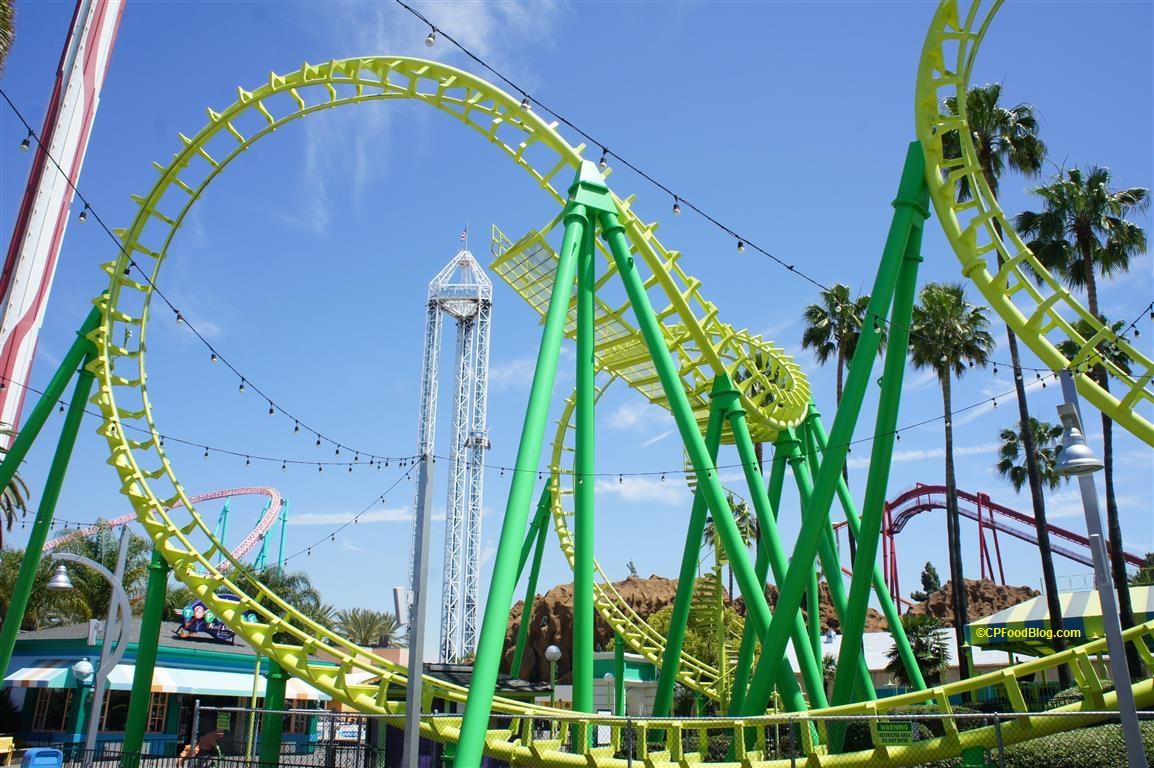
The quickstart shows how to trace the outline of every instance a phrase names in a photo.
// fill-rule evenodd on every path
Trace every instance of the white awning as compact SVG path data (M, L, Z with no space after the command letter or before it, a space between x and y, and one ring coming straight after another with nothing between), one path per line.
M70 679L70 663L64 660L56 659L52 660L42 659L27 664L4 678L3 685L11 687L38 688L63 688L74 687Z
M159 666L154 667L151 691L161 693L197 694L208 696L224 696L251 697L253 689L253 675L249 673L174 668ZM286 699L292 701L328 701L330 697L308 684L291 677L286 683ZM109 673L108 686L110 690L130 691L136 666L129 664L119 664ZM266 682L262 675L257 681L257 697L263 699Z

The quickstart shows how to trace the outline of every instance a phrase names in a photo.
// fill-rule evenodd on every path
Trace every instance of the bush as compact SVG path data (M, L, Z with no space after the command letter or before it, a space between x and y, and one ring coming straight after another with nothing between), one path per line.
M1084 700L1082 693L1078 687L1071 687L1060 691L1055 694L1049 699L1044 708L1047 711L1078 703Z
M1114 768L1127 765L1127 756L1121 726L1113 723L1104 725L1076 729L1008 746L1005 750L1005 768ZM1140 724L1147 760L1154 760L1154 721L1147 721Z

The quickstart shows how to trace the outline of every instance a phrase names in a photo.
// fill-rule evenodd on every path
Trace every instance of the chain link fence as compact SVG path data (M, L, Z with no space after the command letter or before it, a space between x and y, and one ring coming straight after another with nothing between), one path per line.
M510 739L531 750L576 754L616 768L694 764L791 768L812 765L811 756L847 753L860 768L914 766L925 768L1127 768L1126 747L1117 712L1003 714L997 713L959 713L948 717L922 710L873 716L815 717L782 715L759 718L645 719L603 716L546 718L493 716L489 728L508 731ZM269 768L273 765L318 768L391 768L402 765L404 716L347 714L315 709L278 712L288 725L292 718L308 718L313 738L299 744L279 744L275 763L260 761L260 731L221 731L219 722L260 723L265 710L197 706L190 731L166 754L124 755L116 742L103 743L91 753L73 745L61 745L68 768ZM453 742L421 739L418 764L423 768L450 768L455 752ZM1140 728L1148 761L1154 762L1154 712L1139 712ZM436 730L459 727L461 716L432 714L422 719ZM507 764L488 757L481 768L497 768ZM517 764L534 765L531 759Z

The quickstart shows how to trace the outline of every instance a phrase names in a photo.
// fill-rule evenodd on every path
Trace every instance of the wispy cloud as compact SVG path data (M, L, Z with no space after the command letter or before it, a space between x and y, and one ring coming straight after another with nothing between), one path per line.
M635 400L620 405L610 411L605 423L608 428L616 430L634 430L642 426L664 427L672 422L672 415L663 408L654 405L650 403Z
M297 513L289 516L289 525L337 525L352 522L357 513L351 512L330 512L328 513ZM369 511L356 518L359 524L374 523L387 523L412 521L412 513L408 506Z
M370 183L386 169L390 120L387 105L373 104L305 120L305 144L301 174L302 198L299 209L284 217L287 222L313 234L327 233L334 210L347 201L357 207ZM533 74L519 68L520 54L528 45L550 45L560 6L555 1L483 3L455 0L448 2L417 4L432 22L479 55L530 87L537 84ZM423 43L427 28L394 4L384 3L341 2L303 5L302 23L332 49L368 55L388 54L433 57L454 64L467 64L466 56L445 41L431 52Z
M365 551L364 549L356 545L349 538L341 538L341 546L343 550L360 553Z
M641 444L641 447L649 447L667 438L674 433L672 429L666 430L648 439Z
M526 357L501 361L490 365L489 372L490 389L500 391L517 388L527 387L532 378L535 365L535 359Z
M662 481L656 478L634 476L617 479L604 478L596 481L595 490L599 493L618 495L622 500L633 503L646 503L670 506L683 505L689 492L685 483L674 480Z
M942 448L919 449L895 451L892 459L893 463L905 463L935 458L943 458L946 450ZM994 442L976 445L954 447L954 456L962 456L976 455L996 452L1000 444ZM849 469L858 469L868 467L870 463L870 457L851 457L847 462Z

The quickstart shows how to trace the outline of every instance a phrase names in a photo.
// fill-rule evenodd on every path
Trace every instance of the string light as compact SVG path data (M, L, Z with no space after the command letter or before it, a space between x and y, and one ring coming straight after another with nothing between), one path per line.
M206 446L203 455L204 459L208 459L209 455L209 450Z
M180 311L176 311L175 316L177 325L184 323L184 317Z
M608 150L604 147L602 147L602 153L599 162L599 166L601 170L605 170L607 167L607 162Z
M522 110L530 110L530 100L527 95L523 95L523 97L521 101L520 106Z
M426 47L433 47L436 42L436 28L432 28L432 29L426 37L425 42Z
M27 136L21 141L20 146L21 151L29 151L31 144L31 140L33 133L31 129L29 129Z
M293 429L294 434L299 433L300 431L300 426L299 421L294 421L294 431Z
M739 254L744 253L745 249L745 245L744 241L739 239L737 242L737 250Z
M678 198L674 196L674 201L672 211L674 215L680 215L681 210Z
M273 404L270 400L269 402L268 415L272 416L275 415L275 409Z
M210 356L210 362L214 363L218 362L218 357L215 351L213 351Z
M78 218L78 223L86 223L88 216L89 205L86 203L84 206L83 210L79 213Z
M245 385L245 379L242 378L239 383L238 392L242 394L244 393L246 388Z

